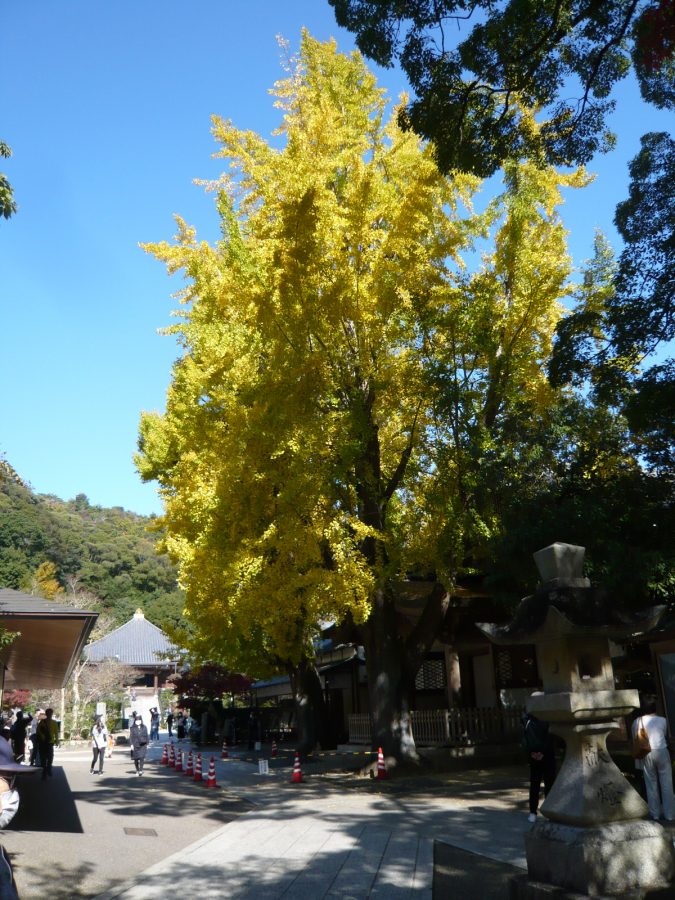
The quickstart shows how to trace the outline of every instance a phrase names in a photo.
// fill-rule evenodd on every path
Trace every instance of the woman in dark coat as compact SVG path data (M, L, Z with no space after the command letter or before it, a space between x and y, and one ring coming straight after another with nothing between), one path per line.
M132 755L138 777L142 775L149 737L147 727L143 724L141 715L137 715L130 729L130 739Z

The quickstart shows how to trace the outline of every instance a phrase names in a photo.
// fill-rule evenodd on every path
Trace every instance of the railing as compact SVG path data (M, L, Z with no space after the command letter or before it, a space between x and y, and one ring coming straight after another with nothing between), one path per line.
M349 742L356 744L370 744L372 735L370 714L361 714L350 714L348 718Z
M415 711L411 712L413 737L418 745L423 746L444 745L453 746L469 746L494 742L518 740L522 728L521 724L522 708L517 707L508 709L492 708L455 708L448 710ZM369 714L352 714L348 716L349 738L350 743L361 744L370 744L372 739L371 720Z

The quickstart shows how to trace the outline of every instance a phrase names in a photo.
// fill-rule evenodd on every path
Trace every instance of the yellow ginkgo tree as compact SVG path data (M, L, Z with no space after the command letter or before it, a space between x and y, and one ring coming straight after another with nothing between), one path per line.
M253 674L288 670L300 712L322 702L313 651L321 623L349 621L365 645L374 741L399 759L415 757L409 700L416 673L445 616L464 551L467 505L476 468L465 445L472 430L486 444L493 439L512 397L546 403L543 367L569 272L561 226L554 214L560 180L551 171L514 166L505 199L481 217L470 213L470 197L479 184L468 176L442 177L430 149L398 128L396 110L387 118L387 101L357 53L347 57L304 33L298 58L272 92L284 116L274 143L215 118L213 130L228 169L215 186L223 238L214 246L201 242L181 219L176 242L149 245L148 249L187 280L175 327L184 352L175 366L165 413L142 416L137 464L143 479L158 480L165 507L166 546L179 566L195 654ZM413 628L403 629L397 607L401 583L409 570L434 571L437 579ZM459 254L479 234L486 235L496 228L495 249L474 277L463 276Z

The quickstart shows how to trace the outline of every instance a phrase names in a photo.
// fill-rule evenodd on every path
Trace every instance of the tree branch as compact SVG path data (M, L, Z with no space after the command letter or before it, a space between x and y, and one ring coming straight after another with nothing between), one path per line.
M405 642L406 656L406 662L414 678L426 654L440 630L450 605L451 595L441 583L437 582L434 586L419 619Z
M400 484L408 464L414 444L414 440L416 425L421 407L423 401L419 401L411 427L409 441L402 454L401 458L384 491L384 502L387 504Z
M579 122L585 111L588 101L589 94L598 73L603 60L610 48L619 44L624 37L640 0L633 0L627 12L622 26L619 32L601 48L597 56L590 74L585 84L584 94L580 102L581 108L572 126L572 129Z

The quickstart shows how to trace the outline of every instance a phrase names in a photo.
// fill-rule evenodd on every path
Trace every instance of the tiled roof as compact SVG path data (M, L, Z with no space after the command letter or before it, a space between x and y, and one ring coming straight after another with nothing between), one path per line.
M96 614L83 610L75 609L55 601L48 600L8 588L0 588L0 616L12 616L21 615L77 617L88 616L95 616Z
M170 660L163 655L168 653L172 659L177 657L177 651L162 630L147 620L139 609L131 620L100 639L89 644L84 651L86 656L92 661L100 661L107 658L116 658L122 663L134 666L145 666L170 665Z

